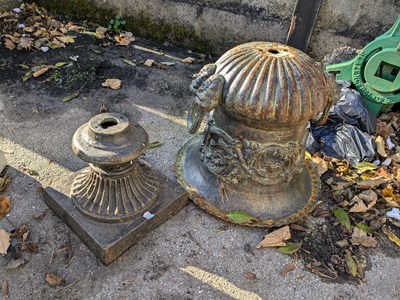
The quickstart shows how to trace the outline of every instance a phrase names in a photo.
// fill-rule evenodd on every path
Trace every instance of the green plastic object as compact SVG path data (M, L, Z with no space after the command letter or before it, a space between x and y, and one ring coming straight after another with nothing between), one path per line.
M363 95L366 100L368 108L371 112L377 114L382 110L392 107L396 103L400 102L400 15L390 30L365 46L359 54L353 59L349 61L326 66L326 72L335 73L337 80L348 80L352 81L358 91Z

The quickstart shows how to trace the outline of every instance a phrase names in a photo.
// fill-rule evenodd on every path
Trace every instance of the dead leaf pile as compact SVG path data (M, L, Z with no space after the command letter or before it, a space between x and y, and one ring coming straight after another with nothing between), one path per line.
M38 253L38 242L30 240L30 229L26 224L22 224L20 227L15 229L8 232L3 229L0 229L0 255L6 255L11 258L6 265L6 269L14 269L19 267L23 265L29 261L32 254L34 253Z
M75 41L73 36L69 35L69 32L78 30L80 28L72 23L64 24L56 19L44 9L39 7L34 3L30 4L22 4L18 10L14 10L10 12L5 12L0 15L0 28L2 28L0 35L4 36L2 41L5 47L10 50L38 50L46 52L50 49L54 49L63 47Z
M307 220L280 228L267 234L264 238L256 247L277 247L279 252L287 254L296 254L312 272L324 278L334 280L340 278L353 282L363 282L365 269L369 266L367 252L369 248L380 248L382 252L388 247L400 254L400 221L397 213L388 211L400 208L400 113L396 112L380 115L377 124L377 132L375 139L377 147L375 156L371 161L361 162L352 166L345 160L341 160L318 153L311 155L306 153L307 157L313 161L323 184L322 199L325 200L321 207L317 208Z

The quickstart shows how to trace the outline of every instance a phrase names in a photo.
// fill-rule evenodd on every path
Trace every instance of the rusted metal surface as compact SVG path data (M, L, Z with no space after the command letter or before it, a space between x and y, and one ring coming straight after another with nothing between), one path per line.
M170 181L165 177L139 158L148 145L148 135L141 126L116 113L107 113L98 115L77 130L73 138L72 147L75 154L82 159L89 163L89 167L83 169L73 174L59 183L45 189L45 200L48 205L92 250L106 265L110 263L157 226L163 223L187 204L187 194L175 183ZM151 218L145 218L144 212L150 212Z
M291 22L287 37L286 44L290 46L294 47L302 51L306 52L309 43L314 27L318 14L322 0L297 0L296 6L291 19Z
M305 54L291 47L282 44L263 42L255 42L241 45L229 50L214 64L207 65L194 78L191 88L196 97L188 118L188 126L191 133L196 132L206 112L212 112L204 132L188 141L179 152L176 164L176 172L178 180L194 201L210 213L223 219L232 222L227 216L228 212L236 211L245 212L255 217L259 221L240 225L257 226L277 226L291 222L303 217L311 211L318 199L319 181L311 162L305 159L305 144L308 132L306 128L310 118L315 118L319 124L324 122L332 102L335 86L314 61Z

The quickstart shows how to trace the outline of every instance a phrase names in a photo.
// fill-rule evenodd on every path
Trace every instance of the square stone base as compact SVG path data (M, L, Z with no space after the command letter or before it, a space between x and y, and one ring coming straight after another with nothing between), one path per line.
M61 184L45 188L44 198L46 203L89 247L102 261L105 265L109 264L142 238L151 231L182 209L188 202L187 194L183 191L178 184L169 180L163 175L156 171L159 178L160 186L160 193L156 204L151 208L150 212L155 215L151 219L147 219L142 216L137 217L131 221L120 223L103 223L92 220L86 217L75 208L72 201L69 196L70 192L70 188L75 174L73 174Z

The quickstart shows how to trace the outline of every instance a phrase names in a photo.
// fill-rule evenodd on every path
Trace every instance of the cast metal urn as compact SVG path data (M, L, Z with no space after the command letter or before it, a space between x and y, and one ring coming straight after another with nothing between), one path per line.
M204 130L189 140L178 153L175 169L178 181L185 189L193 201L208 212L226 221L254 227L275 227L294 222L304 217L314 209L319 197L320 181L313 163L305 155L305 144L308 133L307 127L311 118L318 124L325 122L329 110L333 102L335 91L335 81L326 76L322 70L309 56L294 48L279 43L263 42L253 42L237 46L222 55L215 64L206 65L193 79L191 89L196 96L188 117L188 128L190 133L196 133L202 125L204 114L211 111Z

